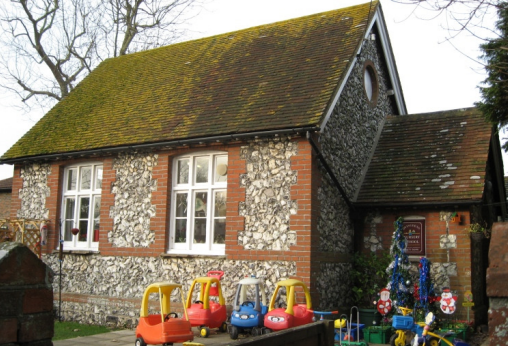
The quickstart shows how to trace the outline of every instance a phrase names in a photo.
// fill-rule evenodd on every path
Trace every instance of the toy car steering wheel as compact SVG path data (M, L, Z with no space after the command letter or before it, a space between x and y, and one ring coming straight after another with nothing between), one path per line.
M193 303L200 304L204 304L202 301L198 300L197 300Z
M165 321L169 320L172 315L174 319L175 318L178 318L178 316L176 312L171 312L169 313L165 316L164 321Z
M251 306L253 309L255 305L253 302L249 301L246 301L242 303L242 306Z

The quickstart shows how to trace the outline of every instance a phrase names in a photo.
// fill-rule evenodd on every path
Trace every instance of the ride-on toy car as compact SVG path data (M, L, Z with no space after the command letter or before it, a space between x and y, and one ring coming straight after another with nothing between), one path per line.
M254 277L249 278L245 278L239 281L233 305L233 310L231 315L230 324L228 328L231 339L237 339L240 333L250 332L254 336L262 334L264 323L264 319L265 315L268 311L268 307L266 303L266 297L264 284L262 280Z
M225 300L222 293L220 281L215 275L210 277L201 277L194 279L187 296L186 305L188 315L191 326L198 327L201 337L208 337L210 333L210 328L218 328L222 332L227 332L227 326L226 322L227 318L227 314ZM217 289L218 301L210 300L210 291L215 291L215 287ZM199 285L199 298L193 304L192 301L194 290L198 290Z
M313 321L314 313L312 310L312 306L310 294L308 289L304 283L298 280L292 279L277 282L275 290L270 301L269 311L265 316L264 325L267 329L277 331L310 323ZM287 306L275 308L275 305L280 288L285 288L286 294ZM296 291L303 291L306 303L304 304L296 304L296 298L298 292L301 296L301 293Z
M181 285L169 282L160 282L149 285L146 289L142 298L139 322L135 333L136 337L135 346L145 346L148 344L160 344L171 345L174 343L181 343L193 340L193 335L187 313L183 303L184 299ZM178 317L175 307L171 308L171 295L175 289L180 291L180 301L178 309L181 310L182 317ZM149 314L149 297L158 296L158 300L160 312L156 314Z
M434 333L430 331L430 326L434 321L435 317L431 311L426 316L425 320L425 324L422 333L422 338L416 335L412 345L433 346L439 346L441 341L446 344L450 346L469 346L469 344L464 341L457 338L453 340L453 343L447 340L445 337L447 334L442 335Z
M402 307L397 308L402 312L402 316L398 315L394 315L392 321L392 326L395 330L395 333L391 336L390 341L390 346L410 346L415 335L420 336L423 329L424 324L422 325L415 323L413 318L410 314L414 311L408 308Z

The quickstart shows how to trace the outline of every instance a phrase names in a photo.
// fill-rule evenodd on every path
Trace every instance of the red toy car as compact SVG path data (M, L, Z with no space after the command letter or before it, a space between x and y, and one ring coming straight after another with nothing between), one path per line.
M208 277L200 277L195 279L192 284L187 297L186 306L190 322L193 327L198 327L200 332L200 337L208 337L210 333L210 328L218 328L222 332L227 332L227 326L226 322L227 318L227 314L225 300L222 294L221 285L218 277L214 276ZM199 299L192 303L192 300L194 289L198 290L196 284L200 284ZM218 302L208 299L215 294L218 298Z
M265 327L271 330L276 331L298 326L313 322L314 313L312 307L310 292L304 283L298 280L292 279L287 279L277 283L268 308L268 312L265 316L264 323ZM284 287L286 291L287 306L283 307L275 308L275 303L277 299L277 294L282 287ZM296 297L297 291L303 291L306 300L305 304L296 304Z
M185 307L183 304L184 299L181 285L168 282L162 282L149 285L146 289L143 296L141 305L139 322L135 333L136 337L135 346L145 346L148 344L164 344L181 343L193 340L194 337ZM182 317L178 317L178 314L171 307L171 295L175 289L179 289L181 298L180 307ZM158 295L160 312L156 314L148 314L149 303L149 299L151 295Z

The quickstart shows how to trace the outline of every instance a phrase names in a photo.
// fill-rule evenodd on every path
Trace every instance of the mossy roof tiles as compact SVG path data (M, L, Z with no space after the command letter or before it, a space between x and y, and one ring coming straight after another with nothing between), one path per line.
M84 79L67 98L55 105L33 128L2 156L2 160L122 146L152 143L184 139L319 125L338 85L343 79L347 67L358 48L368 24L368 16L373 14L378 5L376 1L371 9L370 3L186 42L106 60Z
M379 204L430 203L478 201L482 199L492 130L492 125L485 122L483 115L475 108L423 114L400 116L388 116L357 199L358 204Z

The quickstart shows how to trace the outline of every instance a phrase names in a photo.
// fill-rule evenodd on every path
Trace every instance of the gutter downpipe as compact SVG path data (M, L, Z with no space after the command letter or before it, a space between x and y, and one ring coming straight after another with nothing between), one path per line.
M355 207L346 194L335 175L326 161L324 157L314 141L311 139L310 132L306 132L306 136L308 140L315 152L318 158L327 172L346 203L350 209L350 211L355 211Z

